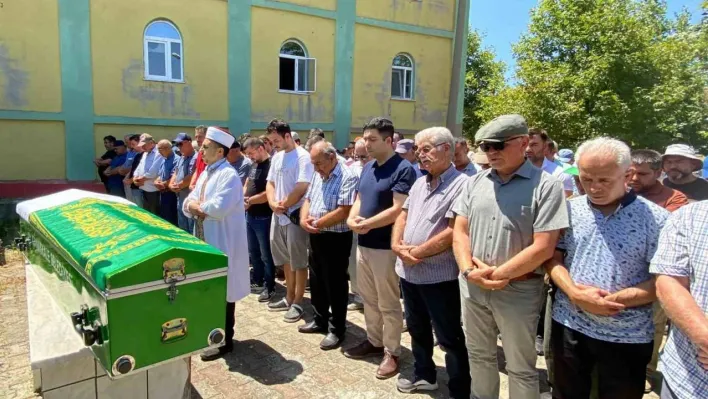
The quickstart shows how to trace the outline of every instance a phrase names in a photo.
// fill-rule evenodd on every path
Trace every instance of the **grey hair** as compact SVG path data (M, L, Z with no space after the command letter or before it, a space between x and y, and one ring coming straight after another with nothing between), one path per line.
M455 145L459 144L463 144L469 146L466 138L462 136L460 136L454 138Z
M310 151L314 145L318 143L318 142L325 141L325 139L323 137L319 136L311 136L307 141L305 145L305 149L308 151Z
M638 150L631 151L631 159L632 163L639 165L648 164L652 170L658 170L662 169L662 155L658 152L654 150L648 149L642 149Z
M355 149L365 147L366 145L365 141L362 139L360 139L355 142Z
M443 127L431 127L418 132L415 136L416 145L421 142L428 141L434 144L434 145L447 144L452 148L454 148L455 142L454 138L451 133L447 128Z
M311 145L310 150L318 149L320 153L328 157L328 158L332 156L337 156L337 151L335 147L331 143L326 141L320 137L320 140L316 141L315 143ZM319 137L318 135L314 137ZM309 144L309 139L308 142Z
M576 153L578 162L579 162L585 153L610 156L614 157L618 165L624 170L628 170L631 165L632 160L631 151L628 145L619 140L607 137L600 137L586 141L580 145Z

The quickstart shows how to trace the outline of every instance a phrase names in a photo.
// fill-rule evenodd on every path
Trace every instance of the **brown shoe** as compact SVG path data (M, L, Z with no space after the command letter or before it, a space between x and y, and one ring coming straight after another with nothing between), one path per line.
M380 355L384 353L384 347L377 347L373 345L367 340L358 345L343 352L346 357L353 359L361 359L370 356L376 355Z
M394 356L387 352L386 352L382 361L376 373L376 377L379 379L387 379L396 375L399 371L398 356Z

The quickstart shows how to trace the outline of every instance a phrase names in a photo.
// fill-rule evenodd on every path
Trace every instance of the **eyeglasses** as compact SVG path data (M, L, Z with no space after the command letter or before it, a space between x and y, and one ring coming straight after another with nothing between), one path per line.
M368 155L355 155L352 157L356 160L364 160L368 158Z
M437 144L430 147L420 147L415 149L415 152L421 154L428 154L433 149L445 144L446 143L439 143L441 144Z
M479 147L482 151L483 152L489 152L492 148L496 151L501 151L506 147L506 143L517 139L521 137L522 136L516 136L518 137L513 137L508 139L501 142L483 142L479 143Z

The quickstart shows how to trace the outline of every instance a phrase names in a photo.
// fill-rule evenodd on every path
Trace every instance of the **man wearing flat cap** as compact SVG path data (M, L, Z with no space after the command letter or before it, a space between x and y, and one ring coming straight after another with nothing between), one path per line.
M463 320L472 378L472 398L499 398L499 375L497 363L497 334L501 333L509 380L509 398L539 398L539 381L536 366L535 340L544 285L542 264L553 255L560 231L569 225L565 199L561 183L546 172L533 166L525 157L525 151L529 143L528 129L525 119L519 115L502 115L480 128L476 135L478 146L487 156L490 168L471 176L465 185L453 208L456 215L453 233L453 250L460 272L459 278Z
M667 147L665 153L662 157L663 163L663 169L667 176L662 183L668 187L679 191L686 195L690 202L700 201L708 199L708 181L698 177L693 173L702 169L703 162L694 148L685 144L675 144Z
M233 350L234 321L235 302L249 294L249 269L243 189L237 172L226 160L229 150L235 139L228 133L218 128L209 127L202 148L202 158L207 165L205 171L199 176L194 189L183 203L182 210L186 216L196 219L195 235L206 242L222 251L228 256L226 326L226 336L225 345L217 349L210 349L202 354L202 359L206 361L216 359Z

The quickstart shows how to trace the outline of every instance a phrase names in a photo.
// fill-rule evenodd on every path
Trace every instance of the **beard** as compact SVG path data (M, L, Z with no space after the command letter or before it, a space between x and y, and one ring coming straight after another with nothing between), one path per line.
M667 176L673 180L682 180L692 174L690 172L686 172L676 169L670 169L670 170L666 172Z

